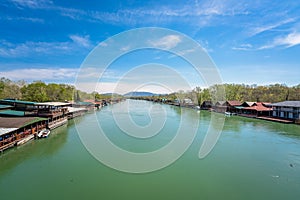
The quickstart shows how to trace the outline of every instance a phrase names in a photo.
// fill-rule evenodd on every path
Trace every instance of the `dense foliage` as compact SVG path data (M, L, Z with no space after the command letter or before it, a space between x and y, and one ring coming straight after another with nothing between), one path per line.
M208 88L202 89L198 87L191 91L180 91L171 94L152 97L148 98L163 98L171 100L189 98L193 100L195 104L200 105L203 101L210 100L238 100L242 102L247 101L277 102L288 100L300 100L300 84L296 86L291 87L281 84L277 84L265 86L248 85L240 84L225 84L221 85L215 85ZM15 82L5 78L0 78L0 99L7 98L11 98L30 101L44 102L47 101L68 101L72 100L77 101L82 101L86 99L105 99L113 97L119 97L117 94L107 95L100 94L95 92L90 94L76 89L73 85L51 83L47 84L43 82L38 81L28 84L26 82L22 81ZM216 94L221 94L221 97L216 97ZM225 93L219 92L224 91Z
M290 87L281 84L277 84L265 86L248 85L240 84L225 84L221 85L215 85L208 88L202 89L198 87L191 91L181 91L174 93L166 95L154 96L148 98L155 99L166 99L173 100L178 99L182 100L186 98L190 99L197 105L201 105L203 101L212 101L214 102L218 100L237 100L241 102L247 101L260 102L271 102L269 103L279 102L287 100L296 100L300 101L300 84L296 86Z
M30 101L42 102L51 101L70 101L72 100L77 101L81 101L87 99L94 99L95 97L96 93L89 94L85 92L78 90L72 85L62 84L51 83L47 84L40 81L36 81L27 85L24 81L14 82L10 80L5 78L0 78L0 99L9 98Z

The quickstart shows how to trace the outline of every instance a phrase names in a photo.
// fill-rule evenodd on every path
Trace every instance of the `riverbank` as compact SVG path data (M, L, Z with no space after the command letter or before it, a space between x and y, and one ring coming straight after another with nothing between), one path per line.
M39 139L38 134L46 129L53 130L63 125L68 123L69 120L83 115L88 112L98 110L107 105L119 102L120 100L113 99L107 100L79 102L74 103L72 102L32 102L9 99L0 100L1 109L0 112L0 151L1 153L6 150L13 147L22 145L34 139Z
M300 101L288 101L275 103L263 102L244 102L242 103L238 101L220 101L213 103L210 101L205 101L200 105L195 105L191 99L185 99L181 100L177 99L173 100L169 100L164 98L139 97L133 97L130 99L142 100L165 104L173 106L183 107L188 108L200 110L207 110L213 112L222 113L226 116L238 115L244 117L251 118L255 118L261 120L266 120L281 123L290 124L294 123L300 125Z

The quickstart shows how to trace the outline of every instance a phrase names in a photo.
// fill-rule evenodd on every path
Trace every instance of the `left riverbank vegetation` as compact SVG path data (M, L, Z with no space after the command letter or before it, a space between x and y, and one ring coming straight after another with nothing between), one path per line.
M104 99L108 99L112 97L111 95L105 95L97 93L98 92L89 93L76 89L73 85L52 83L47 84L41 81L35 81L31 83L27 83L24 81L13 81L3 77L0 80L0 99L4 99L8 98L11 99L15 99L27 101L41 102L58 101L62 102L67 101L82 101L86 99L97 99L101 100ZM116 95L113 97L121 97Z
M104 105L120 102L123 98L120 95L112 94L103 95L96 92L88 93L78 90L73 85L50 83L47 84L41 81L36 81L31 83L27 83L24 81L19 81L15 82L5 78L0 78L0 152L1 152L12 147L21 145L33 139L43 137L44 133L47 133L46 137L48 136L51 130L68 123L68 120L84 115L86 112L100 109Z

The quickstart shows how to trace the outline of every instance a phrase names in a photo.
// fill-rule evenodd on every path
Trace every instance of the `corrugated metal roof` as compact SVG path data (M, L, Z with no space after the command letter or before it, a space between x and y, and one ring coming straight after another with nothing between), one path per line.
M87 111L87 109L85 108L79 108L71 107L67 107L69 112L71 113L74 112L83 111Z
M232 100L230 101L225 101L231 106L240 106L241 104L241 102L236 100Z
M21 128L28 125L36 122L43 121L47 120L47 118L33 117L0 117L0 128Z
M273 109L271 108L266 107L261 103L256 103L254 106L248 107L243 108L246 110L250 110L263 111L270 111Z
M300 101L282 101L284 102L273 103L272 106L277 106L292 107L296 107L300 108Z
M59 102L44 102L42 103L35 103L36 106L66 106L71 105L71 103Z
M0 102L13 104L16 103L30 105L34 105L35 103L36 102L24 101L12 99L2 99L4 100L0 100Z
M20 117L25 115L25 112L23 111L7 110L2 110L4 111L0 111L0 115L3 115L16 116Z
M13 106L9 105L4 105L0 104L0 109L4 109L13 108Z
M4 135L5 134L9 133L18 129L19 128L0 128L0 136Z

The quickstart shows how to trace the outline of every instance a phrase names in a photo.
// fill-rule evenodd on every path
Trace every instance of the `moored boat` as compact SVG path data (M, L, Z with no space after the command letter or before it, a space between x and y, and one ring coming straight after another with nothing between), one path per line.
M47 138L49 136L50 132L50 130L48 129L44 129L42 130L37 134L38 138Z
M225 116L231 116L232 114L233 113L227 112L225 112Z

